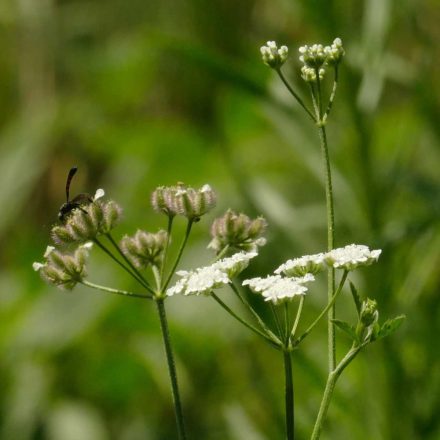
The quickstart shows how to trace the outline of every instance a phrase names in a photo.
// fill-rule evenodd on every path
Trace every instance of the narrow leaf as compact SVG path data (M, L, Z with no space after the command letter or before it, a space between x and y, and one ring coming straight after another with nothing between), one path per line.
M358 292L356 288L352 282L350 282L350 288L351 292L356 308L359 317L360 313L362 304L362 301Z

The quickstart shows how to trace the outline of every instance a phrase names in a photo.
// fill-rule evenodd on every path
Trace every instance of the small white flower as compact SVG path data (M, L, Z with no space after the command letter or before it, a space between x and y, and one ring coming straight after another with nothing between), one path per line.
M223 286L230 283L232 278L236 276L248 266L250 259L258 255L256 252L239 252L230 257L220 260L212 265L196 269L193 271L179 271L175 273L181 278L175 285L167 290L167 297L176 294L192 295L209 294L212 290Z
M352 244L344 247L335 249L329 252L325 256L325 260L328 265L335 268L339 268L351 271L360 266L367 266L377 261L382 251L379 249L370 251L369 246Z
M46 258L56 249L54 248L56 247L48 245L50 246L47 246L46 250L44 254L44 258Z
M223 271L227 274L229 278L233 278L243 271L248 265L250 260L258 255L257 252L240 252L235 254L230 257L220 260L212 265Z
M167 290L167 296L171 296L175 294L193 295L208 294L213 290L227 284L231 281L225 272L213 266L208 266L206 267L199 268L194 271L180 271L176 272L177 275L183 277L175 285Z
M280 274L282 273L287 276L292 276L294 277L303 276L307 274L314 274L318 273L324 269L324 259L325 255L322 253L318 253L320 254L302 256L302 257L289 260L283 264L275 270L275 274Z
M266 301L271 301L276 304L285 300L290 300L299 295L304 295L308 289L302 284L314 280L314 276L310 274L306 274L304 277L296 278L284 278L279 275L270 275L265 278L255 278L246 280L241 284L248 285L255 293L261 293L265 300Z
M38 271L46 266L47 265L39 262L34 262L32 265L32 266L34 270L34 271L38 272Z

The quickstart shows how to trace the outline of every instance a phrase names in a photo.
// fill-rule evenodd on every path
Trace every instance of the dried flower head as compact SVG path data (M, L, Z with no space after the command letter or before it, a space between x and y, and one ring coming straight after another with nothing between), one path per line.
M262 237L267 227L267 222L262 216L252 220L244 214L237 214L229 209L222 217L215 219L211 227L211 232L212 240L207 247L212 249L217 253L221 252L226 246L232 249L254 252L261 246L266 245L266 239Z
M297 277L306 275L308 273L312 274L316 274L324 270L325 263L324 259L326 254L320 253L319 254L302 256L302 257L289 260L283 264L275 270L275 274L283 274L290 277Z
M279 49L275 41L268 41L266 46L261 46L260 50L262 57L263 62L268 66L272 68L278 69L284 64L287 59L288 55L288 47L283 45Z
M161 230L156 233L150 233L140 230L139 230L132 236L125 235L120 243L122 251L133 263L137 268L146 268L148 265L159 266L162 259L167 240L167 231Z
M34 262L33 265L34 270L39 272L41 277L47 282L60 288L70 290L74 288L77 283L82 281L86 276L86 269L85 265L92 243L87 243L78 247L73 254L62 253L51 246L48 246L44 255L45 263Z
M151 198L151 202L154 210L159 213L163 213L170 217L175 217L178 213L178 208L176 198L176 193L180 190L180 186L174 186L168 187L160 186L153 191Z
M116 202L112 201L105 202L97 199L102 197L104 191L98 190L92 203L74 210L64 224L54 226L51 231L51 236L56 244L83 243L93 240L99 235L108 233L116 226L120 219L122 210Z
M230 283L232 278L236 276L240 273L248 266L250 259L255 257L258 253L248 253L240 252L228 258L223 259L209 266L196 269L193 271L179 271L175 273L181 278L175 285L167 290L167 295L171 296L175 294L192 295L210 294L212 290Z
M335 249L325 254L325 260L328 265L337 268L351 271L360 266L367 266L377 261L382 251L379 249L370 251L369 246L352 244L344 247Z
M285 278L278 275L270 275L264 278L255 278L243 281L242 285L248 285L252 291L262 294L266 301L271 301L275 304L282 302L291 300L297 296L305 294L308 289L304 285L305 283L315 280L314 275L308 274L303 277L293 278Z

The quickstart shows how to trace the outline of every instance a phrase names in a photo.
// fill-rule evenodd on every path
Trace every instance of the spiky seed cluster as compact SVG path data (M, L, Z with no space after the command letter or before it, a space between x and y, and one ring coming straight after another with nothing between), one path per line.
M248 266L250 259L254 258L258 253L248 253L240 252L228 258L223 259L209 266L204 267L191 271L179 271L175 273L182 278L177 283L167 290L167 296L172 296L176 294L191 295L209 295L212 290L219 288L231 282L231 279L236 276Z
M192 221L198 221L200 217L210 211L216 205L216 195L209 185L205 184L202 188L196 189L180 184L173 187L159 187L153 192L151 200L154 210L160 213L164 213L170 217L177 215L181 215L186 217Z
M216 253L220 252L227 246L233 249L251 252L255 252L259 246L266 245L266 239L262 236L266 230L267 226L267 222L262 216L252 220L244 214L238 214L229 209L223 216L214 220L211 227L211 232L212 240L207 247L213 249Z
M99 235L108 233L116 226L120 219L122 212L121 207L114 201L104 202L97 200L90 204L74 210L64 225L58 225L53 227L51 231L51 235L54 242L60 245L74 243L82 243L93 240Z
M124 253L132 262L137 268L145 268L150 265L155 266L160 266L167 240L167 231L161 230L156 233L151 233L139 230L132 236L125 235L120 242L121 248Z
M303 64L301 71L302 78L307 82L317 82L317 73L318 71L320 81L324 78L326 66L334 66L340 63L345 53L342 43L341 38L336 38L333 42L331 46L324 46L321 44L314 44L310 46L306 45L299 48L300 55L299 59Z
M264 278L255 278L243 281L242 285L247 285L254 293L259 293L264 297L265 301L270 301L276 304L291 300L300 295L305 295L308 289L304 284L315 280L314 276L310 274L307 274L303 277L298 277L286 278L279 275L270 275Z
M48 246L44 255L45 263L33 262L33 268L40 273L40 275L45 281L62 289L72 290L78 282L81 282L86 276L86 269L85 265L92 243L87 243L78 247L73 254L69 254L63 253L57 250L52 246Z
M288 57L288 47L284 45L279 48L278 47L275 41L268 41L266 46L261 46L260 50L264 64L272 68L277 69L281 67L284 64Z

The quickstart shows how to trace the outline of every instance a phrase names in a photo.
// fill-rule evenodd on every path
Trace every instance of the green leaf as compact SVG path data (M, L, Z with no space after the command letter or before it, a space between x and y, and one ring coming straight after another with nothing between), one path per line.
M356 308L359 317L360 313L362 304L362 301L358 292L356 288L352 282L350 282L350 288L351 292Z
M356 341L358 341L357 335L354 327L348 323L347 322L336 319L332 319L332 322L341 330L349 336L351 340Z
M406 316L404 315L400 315L396 317L388 320L383 324L377 334L376 340L377 339L381 339L395 332L400 326L406 318Z

